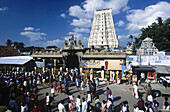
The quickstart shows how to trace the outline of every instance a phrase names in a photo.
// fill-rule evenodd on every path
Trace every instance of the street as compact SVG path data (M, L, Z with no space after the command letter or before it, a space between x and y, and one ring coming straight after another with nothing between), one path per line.
M130 112L133 112L133 105L137 103L138 100L134 97L133 98L132 91L132 85L126 85L122 84L122 85L115 84L111 84L108 86L106 84L106 82L100 82L99 84L99 88L97 88L97 93L99 96L100 101L102 104L102 101L107 99L106 94L106 87L108 87L113 91L112 92L114 99L114 103L115 111L118 112L120 111L120 106L121 102L127 100L129 104L129 108ZM59 102L62 100L64 101L65 108L67 106L68 102L68 95L63 94L65 93L60 93L56 92L55 91L54 104L52 107L52 111L55 112L57 111L57 107ZM50 93L50 88L48 87L44 89L43 88L42 86L39 86L39 100L40 104L43 108L45 100L45 93L48 92ZM75 85L68 88L74 97L74 101L76 99L77 95L81 95L81 98L84 97L86 98L86 95L82 94L80 94L79 89L78 91ZM162 107L164 98L162 97L158 97L154 99L159 102L159 106L158 109L161 109ZM143 95L143 99L145 99L145 91L142 86L139 86L139 90L142 95ZM94 105L94 99L91 104L93 107ZM62 87L64 87L63 85Z

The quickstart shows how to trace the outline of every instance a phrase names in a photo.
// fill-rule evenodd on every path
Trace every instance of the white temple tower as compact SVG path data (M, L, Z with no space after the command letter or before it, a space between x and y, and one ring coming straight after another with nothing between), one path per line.
M95 48L102 48L100 47L107 48L118 48L118 41L115 30L112 14L112 9L105 9L101 10L95 10L94 15L94 17L91 31L88 43L88 46L89 48L93 46Z

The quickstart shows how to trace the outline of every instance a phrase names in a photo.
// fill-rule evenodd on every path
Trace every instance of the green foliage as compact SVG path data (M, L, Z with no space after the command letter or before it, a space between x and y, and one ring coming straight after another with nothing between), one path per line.
M157 23L155 22L148 26L149 27L143 28L141 30L142 32L140 37L139 38L140 41L145 39L147 37L151 38L155 44L157 48L161 51L162 50L166 51L170 51L170 18L166 19L168 20L163 21L161 17L158 17L157 19ZM136 41L135 44L137 44ZM139 48L139 47L140 46L136 47Z
M6 42L7 47L8 46L11 46L12 44L12 42L9 38Z

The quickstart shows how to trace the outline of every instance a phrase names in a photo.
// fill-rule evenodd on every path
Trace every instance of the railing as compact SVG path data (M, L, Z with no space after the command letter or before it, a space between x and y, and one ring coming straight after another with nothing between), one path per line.
M49 51L37 51L39 52L36 51L31 54L33 55L61 55L61 53L57 51L51 51L53 52Z
M125 53L121 52L100 52L98 53L91 52L87 53L84 53L84 55L125 55Z
M88 52L90 53L85 53L82 55L126 55L126 53L124 52L96 52L98 53L94 52ZM32 55L61 55L61 52L55 51L39 51L37 52L38 51L34 52L33 51Z

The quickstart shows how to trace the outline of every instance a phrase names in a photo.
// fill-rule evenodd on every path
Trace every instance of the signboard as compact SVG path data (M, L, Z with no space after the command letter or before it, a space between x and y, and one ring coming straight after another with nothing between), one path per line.
M164 53L158 53L157 55L145 56L140 56L142 55L136 56L129 56L129 58L133 58L132 64L133 66L144 65L161 65L170 66L170 56L166 56L166 54L164 57ZM126 61L126 65L127 63L129 61Z
M98 60L82 60L82 67L85 68L101 68L101 62Z
M123 62L123 60L109 60L105 60L105 63L107 61L108 63L107 70L122 70L122 66L121 65ZM106 67L105 68L106 70Z

